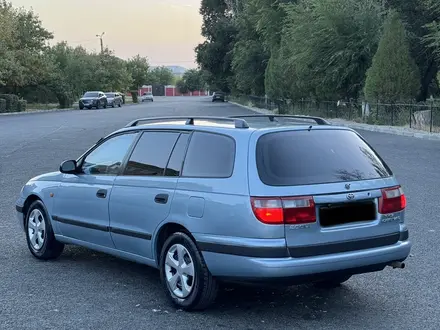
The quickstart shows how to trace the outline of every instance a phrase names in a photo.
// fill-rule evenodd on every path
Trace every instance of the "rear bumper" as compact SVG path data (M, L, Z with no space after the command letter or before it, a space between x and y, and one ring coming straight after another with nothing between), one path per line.
M274 257L268 256L262 257L213 252L204 251L204 244L199 244L206 263L210 271L214 276L233 281L244 282L278 282L283 280L294 283L301 283L326 277L332 276L336 273L351 274L351 275L383 270L385 266L394 261L404 261L410 253L411 247L407 232L402 232L400 237L407 240L400 240L391 245L352 251L315 256L310 256L298 258L286 257Z

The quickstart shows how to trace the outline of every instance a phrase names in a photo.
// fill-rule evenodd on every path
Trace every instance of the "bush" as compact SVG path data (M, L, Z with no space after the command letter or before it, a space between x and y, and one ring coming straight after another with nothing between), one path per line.
M0 113L5 113L6 111L6 100L2 98L0 98Z
M0 98L5 99L6 101L6 112L17 112L18 105L19 99L17 95L11 94L0 94Z
M17 112L25 112L27 107L27 101L25 100L19 100L18 104L17 105Z
M365 86L364 90L366 98L372 102L379 100L389 102L408 101L414 99L420 90L420 79L419 70L410 52L410 47L406 35L405 28L397 12L391 10L384 24L384 30L376 53L373 58L372 66L367 71Z

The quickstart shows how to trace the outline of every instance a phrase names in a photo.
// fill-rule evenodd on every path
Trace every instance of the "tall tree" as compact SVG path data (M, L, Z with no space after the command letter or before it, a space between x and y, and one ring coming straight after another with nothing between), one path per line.
M197 61L201 69L211 72L209 84L215 88L230 92L233 81L233 76L231 68L232 56L232 50L235 42L236 28L232 19L232 12L225 0L202 0L200 12L203 18L202 35L207 40L195 48Z
M203 74L200 70L196 69L190 69L185 72L182 78L182 80L184 83L185 89L192 92L194 91L203 89L205 87L205 83L203 79Z
M164 66L160 66L152 69L149 73L149 79L148 77L149 84L169 85L173 83L174 77L173 72L168 68Z
M282 80L284 75L288 79L294 79L290 84L290 97L294 99L310 96L321 99L357 98L362 90L366 72L370 65L379 40L379 33L383 20L381 7L376 0L367 0L363 1L353 0L302 0L297 3L285 6L287 13L284 26L282 48L279 55L282 62L276 65L285 69L277 80Z
M53 35L43 27L39 17L32 10L18 9L14 8L11 3L4 0L0 0L0 56L1 60L0 69L0 86L17 94L20 88L29 85L37 85L47 78L51 64L46 62L47 59L42 52L47 49L46 43L53 38Z
M132 83L130 87L132 90L137 91L140 87L148 82L149 66L148 60L146 57L142 57L139 55L137 55L128 60L127 65L127 70L131 75L132 79Z
M388 16L384 24L384 31L376 53L373 59L373 63L367 74L365 89L365 94L368 100L373 101L379 100L383 101L392 102L414 99L419 91L420 87L420 77L418 68L411 54L404 27L398 13L393 10Z
M435 0L385 0L387 8L395 9L399 12L408 32L408 37L411 53L418 66L420 74L420 82L421 86L420 91L417 96L417 101L425 101L429 96L430 88L439 71L438 62L436 58L436 48L430 46L425 37L432 33L433 22L438 21L438 13L431 6L439 2Z

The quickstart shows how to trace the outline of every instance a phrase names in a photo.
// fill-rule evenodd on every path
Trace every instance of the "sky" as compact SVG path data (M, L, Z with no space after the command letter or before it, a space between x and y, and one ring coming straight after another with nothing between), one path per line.
M115 55L125 59L136 55L147 56L151 65L177 65L189 68L196 67L194 49L203 39L200 34L202 21L199 10L201 0L127 0L121 1L111 0L9 0L15 6L34 10L39 16L45 28L54 33L54 42L66 40L72 46L81 45L90 50L100 50L100 42L96 35L105 32L103 39L104 45L115 51Z

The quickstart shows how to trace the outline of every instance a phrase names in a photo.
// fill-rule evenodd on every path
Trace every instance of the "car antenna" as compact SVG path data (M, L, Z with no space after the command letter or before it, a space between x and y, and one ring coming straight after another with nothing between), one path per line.
M310 131L311 130L313 126L311 126L313 125L309 126L308 131Z

